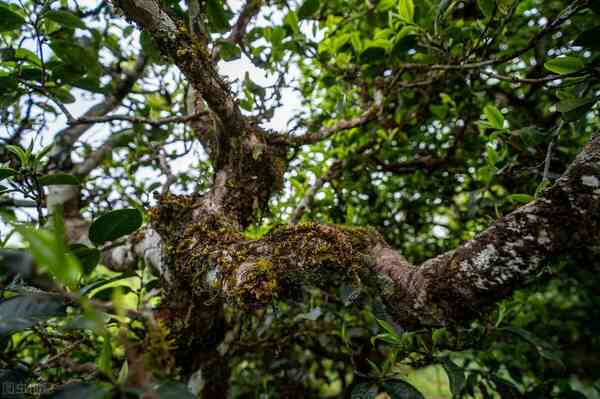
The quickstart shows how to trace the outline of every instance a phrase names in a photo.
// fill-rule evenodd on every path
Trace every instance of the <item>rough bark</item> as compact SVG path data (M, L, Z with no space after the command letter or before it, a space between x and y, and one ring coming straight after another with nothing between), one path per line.
M184 21L175 19L163 10L156 0L124 0L118 4L130 18L151 35L164 55L171 58L198 94L197 98L191 101L196 110L203 110L203 101L218 119L218 127L211 129L212 137L200 137L211 157L215 173L214 182L210 195L206 197L206 205L233 216L237 224L242 227L249 225L256 217L258 211L265 208L272 194L282 187L286 148L268 145L266 132L249 121L242 114L224 79L220 77L213 64L209 50L189 32Z
M278 229L259 240L248 240L240 232L234 219L207 207L203 197L164 197L152 213L152 224L166 242L166 265L175 279L185 281L185 288L178 282L172 288L194 298L217 298L251 308L269 303L274 297L294 297L296 288L306 284L328 289L347 283L380 291L396 321L407 328L425 324L434 325L465 322L478 316L482 310L513 292L518 287L536 278L548 264L549 259L568 254L578 248L592 245L597 241L600 224L600 138L593 138L560 179L539 198L507 215L489 228L455 250L432 259L417 267L412 266L373 230L343 226L310 224Z

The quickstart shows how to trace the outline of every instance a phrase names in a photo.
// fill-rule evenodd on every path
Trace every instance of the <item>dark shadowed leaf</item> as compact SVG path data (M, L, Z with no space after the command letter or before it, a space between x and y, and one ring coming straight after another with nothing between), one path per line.
M500 395L501 399L515 399L520 398L523 396L519 391L514 385L514 384L507 380L494 376L492 379L497 391Z
M297 12L297 15L298 19L305 19L310 17L315 14L318 10L320 5L320 0L305 0L299 8Z
M0 180L2 180L6 178L14 176L17 172L13 169L9 168L0 168Z
M214 30L220 32L226 31L229 27L229 17L222 0L207 0L206 5L207 9L207 13L209 21Z
M378 392L376 386L366 383L360 383L353 388L351 395L351 399L374 399Z
M218 42L220 49L220 53L223 60L228 61L232 61L241 58L241 49L235 44L228 41L223 40Z
M39 183L45 186L52 185L78 185L80 182L76 176L64 173L58 173L54 174L48 175L39 178Z
M184 384L176 382L163 382L154 389L158 395L158 397L166 399L191 399L196 398L188 389Z
M108 387L93 383L72 383L61 388L53 394L48 396L49 398L56 399L101 399L111 397L109 394L110 390Z
M382 384L382 387L391 399L425 399L423 395L413 386L407 382L400 380L392 380L386 382Z
M496 6L495 0L478 0L478 4L481 11L485 18L488 19L493 15L494 10Z
M62 298L58 296L43 294L32 294L30 295L23 295L15 296L0 302L0 334L2 335L26 329L41 321L54 317L65 315L65 311L66 307Z
M592 106L595 100L590 98L571 98L573 99L568 99L561 101L557 104L557 110L562 113L566 113L588 105Z
M446 357L440 359L442 365L446 372L448 376L451 391L454 398L459 398L462 391L465 385L466 381L464 373L462 369L455 364L452 360Z
M25 251L21 250L1 249L0 252L0 273L4 274L5 273L9 275L17 275L24 279L30 278L33 270L33 259L31 255Z
M2 1L0 4L0 32L4 32L18 29L25 23L25 19L20 15L12 10L7 3Z
M70 246L70 250L75 256L78 260L82 268L84 274L88 274L92 272L99 262L101 254L99 250L95 248L91 248L86 246L82 244L75 244Z
M593 28L585 31L580 34L576 39L573 44L579 46L592 50L596 51L600 51L600 25Z
M136 208L129 208L112 211L100 217L94 221L90 227L89 234L89 238L94 244L99 245L109 241L113 241L123 236L130 234L139 228L142 224L142 215Z
M67 11L56 10L52 10L45 13L44 17L57 23L65 27L72 28L76 28L85 29L86 25L80 18L72 13Z

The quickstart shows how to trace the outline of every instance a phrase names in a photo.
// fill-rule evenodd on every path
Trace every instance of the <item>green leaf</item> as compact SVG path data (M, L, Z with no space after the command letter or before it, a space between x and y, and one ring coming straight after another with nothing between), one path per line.
M530 146L535 146L542 143L545 139L545 135L543 131L539 129L534 126L527 126L520 129L511 132L512 135L517 136L522 140L525 145Z
M101 254L99 250L95 248L91 248L86 246L82 244L72 244L69 249L78 260L82 268L83 273L87 275L87 274L91 273L98 264L100 260Z
M581 46L581 47L595 51L600 51L600 40L597 39L600 38L600 25L593 28L585 31L580 34L575 40L573 44L576 46Z
M66 104L74 103L76 100L74 96L67 90L62 88L54 88L49 90L53 95L63 103Z
M318 306L314 308L309 312L302 313L297 315L294 320L307 320L314 321L318 319L323 313L322 309Z
M241 49L235 44L225 40L221 40L217 42L220 48L220 52L221 56L224 61L232 61L241 58Z
M93 222L89 230L89 239L96 245L100 245L106 242L115 240L131 233L138 229L142 224L142 215L136 208L129 208L112 211L100 217Z
M386 11L394 7L397 3L397 1L395 0L382 0L378 2L377 6L377 10L380 11Z
M514 0L496 0L496 2L498 9L502 14L507 15L512 7L514 3Z
M494 129L503 129L504 125L504 117L502 113L492 104L487 104L484 108L484 114L487 120Z
M375 399L378 391L376 386L365 383L361 383L356 385L353 389L351 393L351 399Z
M13 176L16 175L17 172L13 169L9 168L0 168L0 180L2 180Z
M492 17L494 10L496 6L495 0L478 0L478 4L481 11L485 18L488 19Z
M99 370L109 377L113 379L114 375L112 368L112 346L111 339L110 335L106 334L103 341L101 351L97 361L98 367Z
M159 384L155 389L158 397L162 399L193 399L197 397L188 390L187 385L177 382L167 381Z
M95 383L72 383L62 387L49 398L54 399L103 399L111 397L113 396L109 394L110 390L108 387Z
M79 179L76 176L64 173L56 173L49 175L43 176L39 178L39 183L45 186L52 185L79 185L80 183Z
M414 4L413 0L399 0L398 3L398 13L401 18L406 21L412 23L414 19Z
M593 98L569 98L571 99L566 99L556 104L558 111L562 113L566 113L589 105L591 109L591 107L595 101Z
M108 285L117 281L131 277L136 274L121 274L117 276L109 279L100 279L89 284L81 288L79 292L80 295L83 296L87 295L93 291L103 286Z
M398 334L395 327L393 325L386 321L385 320L377 319L377 323L387 332L394 335L398 335Z
M50 10L44 14L44 18L51 20L65 27L70 28L76 28L85 29L86 25L79 17L68 11L56 10Z
M15 50L15 57L20 60L23 60L35 65L40 66L42 65L42 63L38 56L36 54L29 50L24 48L20 48Z
M559 74L564 74L574 72L584 67L585 65L585 61L579 57L571 56L563 56L565 57L554 58L544 64L545 68L550 71Z
M382 387L391 399L425 399L425 397L413 386L407 382L402 380L391 380L382 384Z
M20 15L12 10L10 6L6 3L0 0L0 33L19 29L25 22L25 18Z
M58 58L65 62L71 68L83 72L87 72L89 68L97 65L97 61L95 53L93 53L92 49L87 49L71 40L63 40L58 39L50 41L50 47Z
M459 398L462 391L465 385L466 381L465 376L463 370L447 357L444 357L440 359L443 367L447 373L452 394L454 398Z
M53 295L43 294L31 294L14 296L0 302L0 335L5 335L16 331L20 331L31 327L39 322L44 321L50 318L65 315L66 306L62 297Z
M320 0L305 0L299 8L297 12L298 19L303 20L301 19L306 19L312 16L319 10L320 4Z
M528 194L512 194L508 196L509 200L514 203L525 204L530 202L536 199L532 196Z
M229 17L224 5L221 0L207 0L207 15L210 23L214 30L218 32L226 32L229 28Z
M129 375L128 362L129 361L125 360L122 365L117 378L117 382L122 385L123 384L127 381L128 375Z
M555 362L559 364L563 367L565 367L560 357L554 352L549 344L531 333L527 331L520 328L510 327L506 327L497 330L505 331L520 337L535 347L538 352L542 357Z
M21 166L27 166L29 163L29 156L27 152L22 148L20 146L14 145L5 145L4 148L5 148L12 153L16 155L19 159Z
M64 240L64 234L60 228L54 233L44 230L36 230L31 228L19 227L17 229L19 233L29 244L29 250L38 264L45 267L51 275L64 284L71 287L75 286L81 274L80 266L75 257L71 254L65 253L64 246L64 242L60 244L59 240ZM55 230L57 224L55 219Z
M299 27L299 21L296 13L293 10L288 13L284 19L285 24L289 26L296 35L300 32Z

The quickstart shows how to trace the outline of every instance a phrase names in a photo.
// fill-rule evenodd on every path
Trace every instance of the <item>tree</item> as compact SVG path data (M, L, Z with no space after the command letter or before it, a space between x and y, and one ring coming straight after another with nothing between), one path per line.
M60 396L222 397L376 397L423 397L401 372L439 363L447 373L452 397L578 397L573 378L590 388L598 377L593 354L577 345L597 345L595 272L600 224L600 138L593 134L598 128L599 51L596 1L480 0L476 1L350 0L292 2L249 0L241 4L219 1L121 0L89 7L70 2L36 1L0 3L2 119L4 127L2 208L6 229L0 329L7 342L1 358L2 380L18 386L36 381ZM243 80L230 81L219 71L240 57L269 74L271 83L261 85L247 72ZM286 132L266 127L293 92L302 98L303 110L292 116ZM559 344L562 355L543 339Z

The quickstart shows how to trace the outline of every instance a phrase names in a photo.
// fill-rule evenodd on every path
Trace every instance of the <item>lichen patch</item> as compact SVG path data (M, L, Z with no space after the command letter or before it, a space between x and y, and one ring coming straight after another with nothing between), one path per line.
M600 178L599 180L596 176L590 175L583 175L585 176L581 176L581 180L582 184L589 187L596 188L600 187Z

